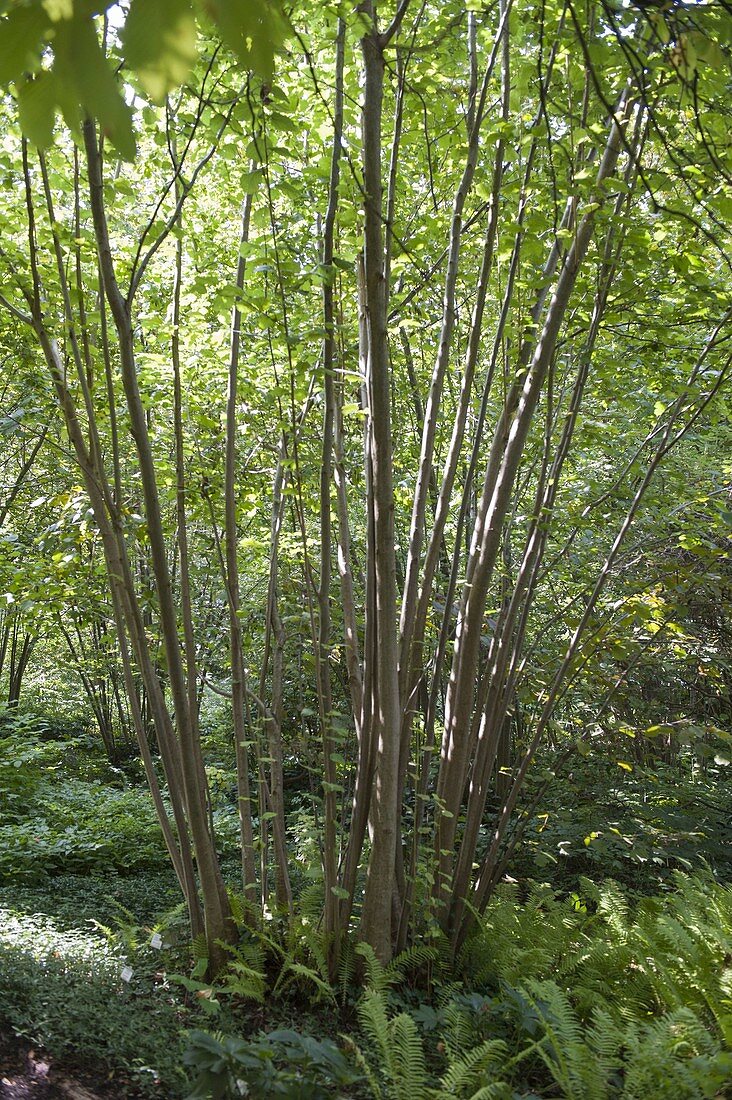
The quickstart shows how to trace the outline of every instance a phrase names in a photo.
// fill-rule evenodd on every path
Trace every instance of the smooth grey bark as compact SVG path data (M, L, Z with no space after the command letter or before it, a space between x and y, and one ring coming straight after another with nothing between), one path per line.
M336 322L334 292L336 269L333 263L343 125L345 38L345 22L341 19L338 24L332 146L327 208L323 228L323 395L323 421L320 478L320 571L317 595L317 628L316 661L319 707L323 749L324 781L324 799L323 865L325 894L324 923L330 973L335 979L340 948L340 907L338 898L337 801L338 779L334 757L337 747L333 734L333 698L330 669L331 643L331 590L333 538L332 534L331 501L334 459L335 425L337 412L336 363Z
M283 912L292 912L292 892L288 866L284 799L282 735L283 659L285 635L278 608L279 566L279 545L285 506L284 492L286 481L287 437L283 435L280 442L280 449L273 484L271 512L268 585L265 626L265 640L259 679L259 700L265 699L268 667L272 664L270 706L260 705L264 725L269 763L269 781L265 788L269 811L272 815L272 826L275 855L275 884L277 903Z
M371 847L362 915L362 934L382 963L390 960L393 948L392 903L397 845L401 824L398 790L400 723L396 613L397 602L392 469L391 384L387 329L386 288L382 218L382 189L381 166L384 63L383 46L376 23L375 5L370 0L361 7L372 23L372 30L361 39L364 80L362 112L364 195L364 264L366 323L368 338L368 414L371 437L370 460L371 467L374 552L375 642L372 657L372 733L375 757L371 809Z
M372 689L375 660L375 636L374 515L372 503L371 424L366 416L363 429L364 473L366 488L366 541L363 660L361 669L358 662L358 634L354 604L343 604L350 607L345 626L352 639L348 645L349 679L352 685L352 696L359 705L355 715L357 755L351 818L342 876L342 887L346 892L341 909L341 925L346 928L353 909L355 886L369 819L374 770L373 707L374 702ZM338 410L336 440L339 514L339 567L341 572L342 590L352 602L353 594L347 496L342 456L343 436L342 411ZM368 409L368 337L364 259L360 254L357 266L359 323L359 364L361 379L361 403L364 410Z
M72 394L68 387L66 365L56 341L47 328L44 310L45 296L39 269L35 211L27 145L23 141L22 152L32 289L22 288L30 310L27 321L34 329L46 363L69 439L79 467L101 535L113 608L128 691L134 686L127 654L126 629L130 634L152 708L157 717L159 744L170 787L170 795L177 836L173 833L159 789L142 723L137 721L136 697L131 699L138 743L166 844L187 902L193 935L197 934L203 927L181 790L180 767L173 746L172 730L149 655L144 627L129 562L122 523L103 466L89 384L78 349L74 320L45 164L42 157L40 163L46 203L50 220L58 275L63 296L66 323L69 329L72 354L84 400L91 445L87 444ZM119 470L115 464L115 487L118 483Z
M240 829L243 892L246 899L254 899L256 888L256 861L253 830L247 737L247 721L246 677L240 616L241 600L238 553L237 500L237 454L238 386L242 315L237 301L232 311L226 413L225 465L224 482L225 562L224 574L229 614L229 643L232 691L232 714L237 780L237 801ZM235 284L239 291L243 289L246 267L244 248L249 238L253 195L250 191L244 200Z
M181 768L186 807L201 885L210 965L214 973L224 964L226 956L221 944L232 940L235 930L208 819L205 790L202 785L203 764L178 636L178 617L174 599L151 444L146 417L138 386L130 303L122 295L117 282L111 251L104 201L101 159L95 126L88 119L83 126L92 214L104 288L116 329L123 387L139 466L152 565L157 597L161 629L181 750Z
M622 149L623 131L629 116L630 88L623 92L610 125L610 132L597 175L598 189L590 204L590 211L580 218L573 241L556 280L541 328L529 332L520 356L520 376L497 424L487 465L471 543L466 582L462 595L446 703L446 711L437 788L438 810L435 837L435 856L438 870L435 881L435 898L446 902L451 896L454 857L453 852L457 821L467 773L480 641L487 594L501 544L502 531L513 488L544 379L549 368L569 300L593 234L596 208L604 201L600 183L612 174ZM449 922L449 905L444 906L442 920Z

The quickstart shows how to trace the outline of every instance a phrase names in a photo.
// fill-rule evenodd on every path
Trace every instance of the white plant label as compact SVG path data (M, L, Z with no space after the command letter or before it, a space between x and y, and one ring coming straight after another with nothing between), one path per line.
M121 977L124 982L129 983L132 977L134 972L132 968L128 967L124 967L121 973Z
M150 946L156 949L162 948L163 943L162 938L159 933L155 932L152 936L150 942Z

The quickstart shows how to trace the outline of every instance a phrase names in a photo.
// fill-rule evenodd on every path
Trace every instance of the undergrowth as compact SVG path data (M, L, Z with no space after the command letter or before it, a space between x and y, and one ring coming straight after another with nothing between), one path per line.
M186 918L146 794L123 772L94 760L82 735L70 746L30 729L21 749L0 737L0 1023L57 1056L79 1055L112 1073L119 1096L257 1097L428 1100L437 1097L512 1100L558 1097L580 1100L682 1100L732 1096L732 934L732 860L725 848L727 787L696 775L679 787L677 776L622 775L614 785L579 765L525 821L524 841L510 872L521 881L503 883L455 959L439 935L431 935L385 968L356 940L344 943L338 980L331 984L321 924L323 882L306 873L317 861L301 809L293 810L290 822L302 877L293 919L251 929L243 903L231 897L241 936L226 971L212 984L206 977L205 947L188 941ZM227 775L222 775L214 807L225 839L232 828ZM708 869L685 875L678 868L698 868L703 857ZM537 876L550 875L552 884L530 884Z
M364 944L353 945L344 953L341 1004L356 1000L356 1026L341 1034L342 1047L277 1032L250 1041L220 1032L192 1031L185 1060L198 1074L191 1097L243 1095L297 1097L337 1096L347 1077L342 1055L350 1057L349 1095L368 1095L377 1100L431 1100L440 1096L468 1100L512 1100L558 1096L571 1100L688 1100L726 1096L732 1076L732 891L707 877L676 875L674 891L633 904L614 882L601 888L585 879L578 894L561 899L548 886L535 886L525 899L511 885L501 889L454 963L444 942L415 946L385 969ZM358 993L352 979L360 972L363 988Z
M47 916L31 915L0 909L0 1024L59 1058L70 1054L117 1080L123 1096L128 1084L137 1093L157 1093L162 1083L165 1096L181 1096L185 1080L182 1065L183 1044L181 1007L171 998L166 982L157 976L156 960L149 949L128 951L123 932L109 936L101 929L63 929Z
M574 757L570 768L544 773L540 767L527 786L525 818L520 819L521 839L511 862L510 872L515 878L550 879L555 886L572 891L580 874L600 882L611 877L636 894L652 894L678 870L691 871L702 863L709 866L719 881L732 882L732 786L727 775L729 768L692 771L688 760L681 757L676 766L655 762L651 768L634 764L630 773L611 760Z

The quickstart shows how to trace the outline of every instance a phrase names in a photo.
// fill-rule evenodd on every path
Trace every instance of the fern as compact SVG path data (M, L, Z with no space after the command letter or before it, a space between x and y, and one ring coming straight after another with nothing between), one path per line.
M184 901L164 912L153 926L153 930L162 933L169 930L173 926L182 919L187 921L187 906Z
M243 962L238 960L231 964L227 972L223 990L229 994L260 1003L264 1003L267 984L265 974L248 966Z
M231 961L223 978L222 992L263 1003L268 981L264 972L265 961L263 950L258 943L244 941L235 946L219 943L232 957Z
M597 1051L592 1049L584 1040L580 1024L567 996L553 981L532 981L520 991L536 1013L542 1035L536 1046L536 1051L544 1063L566 1100L603 1100L607 1095L607 1069Z
M361 940L355 947L355 953L363 960L364 970L364 985L367 990L380 993L387 989L390 983L390 978L386 970L377 958L371 945Z
M328 958L328 943L324 932L310 924L302 924L300 932L299 942L293 946L293 956L303 953L308 960L314 963L322 980L328 985L330 981Z
M322 880L311 883L300 892L297 899L297 905L298 915L301 920L316 926L320 923L324 904L324 886Z
M564 903L556 900L552 891L545 887L534 887L525 905L518 905L515 889L500 889L496 894L475 935L469 939L458 958L458 972L469 975L472 988L498 988L503 983L514 986L528 978L540 979L555 970L560 960L583 943L582 922L587 918L574 912Z
M682 1008L625 1035L629 1054L625 1070L624 1100L644 1100L651 1096L656 1100L677 1100L681 1098L711 1097L717 1095L719 1087L730 1081L725 1072L731 1067L722 1060L717 1044L690 1009Z
M424 979L427 974L431 974L440 962L439 953L435 945L414 944L392 959L385 969L386 980L391 987L408 985L410 979L414 981Z
M316 991L316 1000L326 1000L334 1004L336 1000L333 989L315 970L301 963L286 958L273 990L273 997L289 985L299 980L306 982L314 986Z
M651 902L644 903L639 914L636 937L638 966L645 978L650 996L660 1010L690 1007L713 1023L720 1035L725 1035L730 1006L723 984L726 960L732 957L732 891L701 879L676 875L677 893L667 898L663 911Z
M474 1015L463 1006L454 1002L447 1005L444 1012L445 1024L443 1032L443 1040L448 1057L458 1058L477 1041L476 1029Z
M341 1004L345 1004L350 990L355 980L357 967L356 965L357 955L354 942L350 937L345 937L343 941L339 960L338 977L339 992Z
M379 1056L389 1055L389 1030L386 1004L380 990L370 989L365 993L358 1006L357 1011L360 1025L369 1040Z
M261 912L254 899L241 893L230 891L228 895L233 920L240 929L253 930L261 920Z
M208 968L208 946L205 933L201 932L193 939L191 947L194 960L194 967L192 973L193 978L204 977Z
M506 1082L499 1081L483 1086L470 1096L467 1100L514 1100L516 1093Z
M383 992L369 988L360 1002L357 1010L360 1024L378 1059L385 1082L385 1090L374 1091L375 1096L386 1097L390 1100L427 1100L430 1096L423 1046L416 1024L408 1013L401 1013L389 1020ZM368 1076L373 1090L379 1076L372 1066ZM362 1065L366 1061L362 1054Z
M112 915L113 928L90 918L90 923L103 935L110 945L123 947L127 953L133 954L138 950L141 940L141 929L133 913L114 898L112 904L119 913Z
M383 1100L383 1092L378 1080L375 1072L365 1057L362 1051L350 1036L344 1036L347 1046L357 1065L363 1072L374 1100Z
M422 1042L415 1022L408 1013L404 1012L394 1017L390 1024L391 1059L393 1078L393 1092L394 1100L418 1100L429 1095L427 1087L427 1073Z
M484 1080L487 1071L506 1056L507 1045L501 1040L487 1040L452 1062L440 1081L441 1089L440 1095L454 1097L470 1096L472 1100L488 1089L485 1097L498 1097L508 1087L506 1082L496 1081L488 1082ZM478 1093L467 1091L479 1089Z

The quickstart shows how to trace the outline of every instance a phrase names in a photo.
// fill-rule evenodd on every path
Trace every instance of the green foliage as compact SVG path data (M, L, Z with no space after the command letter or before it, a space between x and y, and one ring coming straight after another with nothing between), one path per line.
M106 1066L112 1071L125 1076L131 1073L140 1087L154 1091L158 1080L164 1081L167 1095L178 1095L182 1087L180 1017L163 986L155 983L155 952L138 952L132 960L98 935L76 928L64 931L51 919L4 909L0 911L0 1022L57 1056L69 1052ZM121 978L124 967L129 963L134 967L133 980L128 984Z
M406 1009L404 987L392 992L381 967L364 952L372 985L357 1006L364 1047L354 1051L375 1098L456 1096L477 1098L558 1095L570 1100L639 1100L643 1097L711 1097L719 1095L732 1070L732 891L707 878L678 875L674 892L642 901L634 910L615 883L601 888L584 879L583 894L560 900L548 887L537 887L521 902L515 888L501 889L457 964L472 993L448 983L437 993L437 1003Z
M98 119L106 136L124 158L133 160L136 150L131 108L127 105L98 32L97 12L113 7L112 0L94 6L82 0L34 0L30 3L7 0L0 8L0 85L15 84L21 125L26 138L43 149L51 143L57 110L61 112L68 127L77 135L84 115ZM212 19L219 34L246 71L253 70L264 80L271 80L275 55L288 28L279 0L196 3L186 0L133 0L120 38L126 65L138 74L141 83L155 103L163 103L167 94L186 80L198 56L196 16L206 22Z
M208 969L207 945L203 936L193 942L193 953L196 960L191 976L172 973L168 979L194 995L203 1011L213 1016L220 1012L223 998L264 1003L267 986L264 951L256 939L244 939L236 945L220 944L232 958L224 972L220 974L214 984L202 980Z
M167 855L151 801L142 789L129 785L124 772L101 762L84 735L63 736L63 732L32 716L12 714L0 728L0 881L36 883L51 875L134 871L167 866Z
M225 1097L249 1095L263 1098L280 1097L290 1100L314 1100L336 1094L335 1090L356 1084L360 1077L336 1043L328 1039L320 1040L289 1030L280 1030L249 1040L198 1031L190 1033L184 1061L196 1074L193 1090L188 1093L188 1100L218 1100Z
M190 1097L237 1097L246 1085L250 1095L266 1097L372 1096L381 1100L454 1098L496 1100L558 1095L579 1100L636 1100L719 1096L732 1067L732 893L708 877L676 875L673 891L632 903L617 885L582 880L575 895L563 898L543 884L522 897L517 886L503 885L451 971L437 946L417 945L383 968L363 944L348 954L342 968L351 996L358 994L355 962L364 966L355 1030L352 1017L343 1017L348 1036L342 1044L279 1028L251 1038L253 1010L258 1026L273 1013L297 1013L325 993L303 946L288 960L285 948L268 935L247 932L238 946L229 948L231 967L213 987L197 978L206 959L188 980L159 972L189 958L187 950L157 952L150 944L151 929L160 930L166 945L179 934L180 908L156 919L142 915L166 897L155 891L158 876L102 880L60 877L51 892L29 887L12 891L16 910L3 910L0 950L0 1018L53 1053L86 1051L119 1073L129 1064L140 1081L164 1080L168 1095L179 1095L184 1063L195 1077ZM186 1041L179 1029L213 1013L227 1035L192 1031ZM277 999L267 992L271 972L284 974ZM339 1029L331 992L325 1026ZM129 985L120 978L126 964L135 972ZM92 920L95 932L80 931L80 922Z
M292 7L298 49L282 57L271 80L287 24L278 3L249 0L135 0L114 9L82 0L0 0L0 81L6 81L5 126L0 154L3 358L14 408L30 375L44 378L25 423L4 419L0 508L13 493L31 434L65 386L66 425L55 421L39 465L7 517L2 516L2 596L39 635L39 680L59 659L54 652L63 622L82 624L107 577L99 534L107 518L132 575L122 600L140 668L155 670L164 699L180 681L173 660L190 610L197 670L186 647L189 699L201 707L213 832L218 853L238 851L229 708L210 702L238 674L227 653L222 533L237 534L248 687L262 697L246 703L257 855L261 856L261 929L230 952L230 967L215 986L201 980L211 945L194 944L193 975L174 979L172 995L186 1023L190 1004L249 1035L276 997L280 1005L326 1004L335 1012L330 970L336 922L325 904L351 894L358 922L363 866L348 861L353 791L369 738L357 738L357 713L371 714L374 745L386 744L379 728L380 576L401 578L437 514L448 519L439 541L438 587L450 572L468 585L455 601L470 609L455 631L454 678L435 646L453 597L427 588L425 636L405 639L423 676L404 692L403 803L370 815L404 839L406 881L416 884L408 935L417 945L390 965L349 942L343 947L342 1002L347 1006L358 973L369 988L361 1003L358 1058L375 1096L508 1095L522 1089L580 1097L661 1086L665 1062L680 1093L717 1087L729 1042L729 916L725 898L696 883L637 907L610 885L577 884L611 874L644 894L702 859L728 879L724 726L730 713L729 426L723 392L706 407L728 366L727 328L708 343L729 302L729 273L721 259L730 212L722 163L729 145L729 14L717 1L649 13L638 4L512 8L509 82L495 35L502 5L378 5L383 30L392 11L407 12L385 55L383 149L393 144L393 173L385 184L393 462L363 462L365 358L356 259L364 240L359 36L368 31L368 14L335 4ZM0 747L0 871L24 899L33 883L162 868L166 856L147 803L119 776L82 776L17 722ZM450 954L422 921L435 880L435 790L453 790L456 841L479 835L479 849L460 853L464 868L478 867L495 835L511 777L527 769L546 714L525 827L511 870L521 880L550 873L551 887L500 890L481 931L465 947L456 976ZM84 113L99 119L105 147L102 194L128 329L106 309L89 201L88 167L73 145ZM590 593L674 408L692 430L648 493L636 544L618 557L595 607ZM101 898L98 878L81 909L111 950L139 954L147 918L124 896ZM299 1039L275 1044L278 1055L204 1044L205 1069L230 1088L250 1055L272 1086L301 1087L287 1078ZM617 174L594 190L608 116L619 91L642 75ZM234 303L240 340L234 434L236 498L223 505L228 344ZM467 688L450 701L487 703L450 734L457 751L442 753L437 785L423 750L447 716L443 685ZM470 79L496 46L472 184L464 172ZM363 684L374 693L359 702L355 666L346 667L336 561L353 581L354 620L346 630L357 647L363 643ZM92 477L107 503L91 512L68 452L78 424L91 449ZM454 419L465 395L466 429L453 488L436 500ZM177 616L158 614L168 586L149 561L157 499ZM138 387L150 436L150 462L137 464L125 394ZM272 910L272 849L285 851L296 904ZM335 23L346 22L342 135L334 134ZM539 390L505 406L529 359L533 330L548 353L546 368L531 367ZM492 715L503 718L497 778L484 758L461 767L459 746L490 746ZM546 303L563 301L547 282L547 256L576 278L565 314L541 313ZM321 482L325 423L337 422L337 498ZM79 664L92 688L118 656L110 640ZM566 261L586 211L596 221L584 265ZM387 509L365 507L375 475L394 472ZM409 544L415 481L434 497ZM441 401L433 455L422 440L424 411ZM349 161L336 194L327 195L334 144ZM337 257L324 269L322 229L333 209ZM322 862L356 871L324 896ZM395 531L388 539L373 538L375 515L394 515ZM286 836L271 844L283 778ZM333 290L334 324L324 334L321 289ZM328 607L333 621L320 654L311 643ZM183 535L189 536L191 607L187 607ZM241 201L247 199L248 239L238 248ZM502 86L511 85L509 118L498 121ZM181 351L180 387L172 385L171 350ZM445 390L429 377L442 348ZM446 264L446 241L462 229L459 252ZM485 311L477 310L476 281L486 271ZM332 530L331 580L320 542ZM165 965L188 975L188 950ZM476 830L463 829L462 811L477 807ZM474 372L463 367L469 347L481 348ZM170 718L187 730L181 695ZM49 152L21 149L20 132ZM337 351L329 366L323 336L332 336ZM458 273L451 303L444 270ZM693 751L680 748L682 729L694 736ZM59 110L68 127L51 143ZM700 369L687 389L688 366L699 356Z
M185 912L177 902L179 887L171 868L152 871L138 871L133 875L123 875L109 868L100 877L60 874L51 878L45 877L35 884L10 880L0 883L0 905L51 917L59 928L71 930L94 920L113 928L122 911L131 912L137 925L153 926L164 933L169 942L189 943L189 933Z
M0 877L16 881L34 882L58 873L99 873L109 869L127 872L166 865L166 856L160 830L146 794L138 790L119 790L101 784L70 780L39 783L33 815L24 820L0 824Z
M387 1096L395 1100L422 1100L427 1094L427 1071L423 1049L417 1026L410 1014L405 1011L389 1017L383 994L374 989L367 991L358 1006L358 1016L361 1029L374 1051L375 1060L367 1074L375 1097ZM385 1081L385 1089L377 1082L381 1076Z
M167 94L186 80L197 56L197 30L191 0L149 0L141 3L136 0L131 5L124 27L123 42L127 63L137 71L140 81L154 102L163 104Z
M514 878L547 876L558 888L574 891L579 874L601 881L609 876L641 894L656 892L659 881L671 880L674 871L709 865L721 881L732 881L732 788L724 770L711 765L703 770L687 757L674 766L661 762L635 765L629 773L594 748L589 756L574 754L569 763L555 770L524 826L521 845L510 865ZM529 802L548 776L539 769L527 792Z
M485 990L506 991L512 1027L533 1037L535 1046L514 1056L523 1061L529 1055L540 1058L563 1093L567 1097L641 1096L639 1081L668 1081L668 1091L657 1095L713 1096L732 1066L728 959L732 950L732 891L706 878L677 876L675 892L642 901L634 912L616 885L600 888L584 879L584 895L560 901L547 889L521 906L514 891L505 891L492 903L481 929L467 945L460 965ZM492 1011L501 1014L501 992Z
M404 984L409 974L413 972L424 974L428 968L438 974L445 972L447 961L445 952L441 955L438 945L415 944L396 956L385 966L380 963L370 945L364 942L360 942L355 945L355 953L363 961L364 973L364 983L367 988L376 992L382 992L391 987Z

